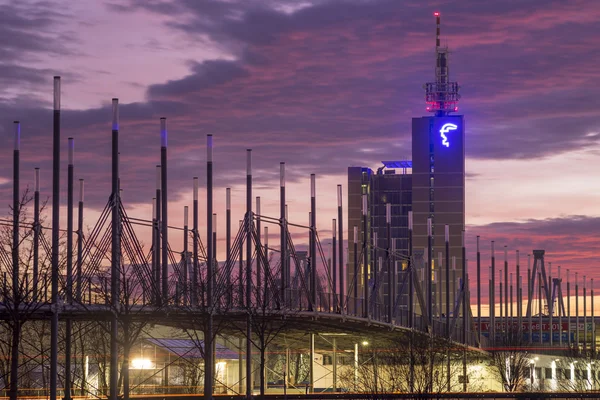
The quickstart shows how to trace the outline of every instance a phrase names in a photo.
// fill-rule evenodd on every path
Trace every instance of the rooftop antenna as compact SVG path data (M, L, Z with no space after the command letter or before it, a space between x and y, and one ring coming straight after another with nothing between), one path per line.
M430 112L434 112L436 116L442 116L450 114L448 113L458 111L457 103L460 98L459 92L459 86L457 82L451 82L449 78L449 52L448 47L442 47L440 43L440 29L441 19L439 11L434 13L436 19L436 46L435 53L436 57L435 82L429 82L424 85L426 92L426 101L427 105L426 110Z

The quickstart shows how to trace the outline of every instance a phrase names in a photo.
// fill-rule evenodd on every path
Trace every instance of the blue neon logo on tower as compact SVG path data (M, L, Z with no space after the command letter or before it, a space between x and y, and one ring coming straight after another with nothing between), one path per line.
M449 147L449 144L448 137L445 135L450 132L457 129L457 125L450 123L446 123L441 127L440 131L440 135L442 139L442 145Z

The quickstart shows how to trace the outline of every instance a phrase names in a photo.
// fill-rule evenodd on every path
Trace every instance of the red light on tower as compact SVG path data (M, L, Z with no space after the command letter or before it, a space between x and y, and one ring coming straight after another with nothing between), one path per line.
M440 13L438 12L434 12L434 16L436 17L440 16Z

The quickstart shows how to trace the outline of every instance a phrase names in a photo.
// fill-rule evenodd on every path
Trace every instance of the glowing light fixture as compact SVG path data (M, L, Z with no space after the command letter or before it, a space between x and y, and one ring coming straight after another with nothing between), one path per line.
M131 360L130 368L133 369L153 369L153 364L151 360L147 359L140 358L136 358Z
M364 341L363 340L362 345L365 346L369 345L369 342L368 341Z

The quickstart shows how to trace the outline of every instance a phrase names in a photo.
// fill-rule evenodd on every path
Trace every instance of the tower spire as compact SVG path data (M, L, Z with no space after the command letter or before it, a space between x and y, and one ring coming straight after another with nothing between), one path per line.
M426 93L425 97L427 105L427 111L433 112L438 116L448 115L449 113L458 111L457 103L460 98L459 91L459 86L457 82L451 82L449 78L449 51L447 47L442 47L440 41L440 35L441 17L439 12L435 12L434 15L436 18L436 41L435 56L436 60L435 75L435 81L426 83L424 86Z

